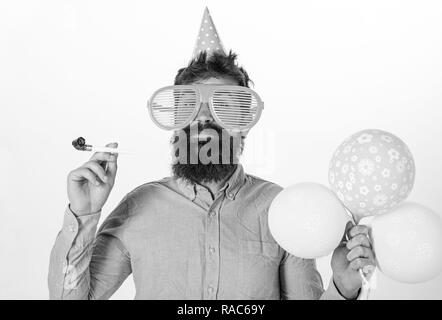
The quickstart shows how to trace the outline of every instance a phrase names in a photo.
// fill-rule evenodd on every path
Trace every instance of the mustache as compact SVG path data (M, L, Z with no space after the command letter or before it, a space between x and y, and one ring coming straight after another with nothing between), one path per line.
M216 131L216 132L220 134L222 133L224 129L219 126L214 122L207 122L205 123L198 122L191 124L183 129L186 134L190 134L190 132L191 128L198 129L198 133L200 133L204 130L208 129L212 129Z
M188 139L190 138L191 130L196 131L197 131L199 135L200 133L207 129L211 129L215 131L218 135L220 138L223 133L229 135L226 130L221 127L215 123L213 122L202 123L200 122L195 122L180 130L185 133L185 134ZM179 135L179 131L178 130L173 133L172 139L171 137L171 143L174 144L179 140L178 135ZM200 146L206 142L199 142Z

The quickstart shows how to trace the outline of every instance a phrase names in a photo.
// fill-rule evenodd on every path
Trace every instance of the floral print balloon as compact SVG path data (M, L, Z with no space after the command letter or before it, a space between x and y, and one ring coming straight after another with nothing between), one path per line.
M356 217L361 218L367 216L385 213L407 198L413 187L415 174L415 167L412 155L405 143L399 138L392 134L384 131L373 129L367 129L354 134L345 140L336 150L330 163L329 172L329 182L331 187L349 211Z

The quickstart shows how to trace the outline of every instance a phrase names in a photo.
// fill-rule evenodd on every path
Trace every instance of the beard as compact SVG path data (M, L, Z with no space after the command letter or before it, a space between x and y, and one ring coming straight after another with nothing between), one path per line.
M176 178L182 178L193 183L197 183L220 182L227 178L236 170L239 161L239 157L242 152L243 144L243 137L240 135L232 135L212 122L204 124L198 122L181 130L181 132L175 131L172 140L172 156L174 160L172 164L172 172ZM211 132L207 136L202 131ZM205 156L201 154L205 152ZM213 148L210 148L209 143Z

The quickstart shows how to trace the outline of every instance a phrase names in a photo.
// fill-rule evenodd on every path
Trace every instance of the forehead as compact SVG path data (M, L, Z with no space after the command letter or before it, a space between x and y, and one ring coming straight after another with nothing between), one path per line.
M193 84L198 84L217 85L233 85L237 86L238 84L239 83L235 80L229 77L222 77L218 78L212 77L211 78L198 80L198 81L193 82Z

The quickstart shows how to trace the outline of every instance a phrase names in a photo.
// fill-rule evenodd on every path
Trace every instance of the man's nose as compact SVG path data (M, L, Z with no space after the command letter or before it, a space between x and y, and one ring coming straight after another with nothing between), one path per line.
M202 124L213 122L214 120L210 111L209 104L207 103L202 103L201 107L197 115L195 120L201 123Z

